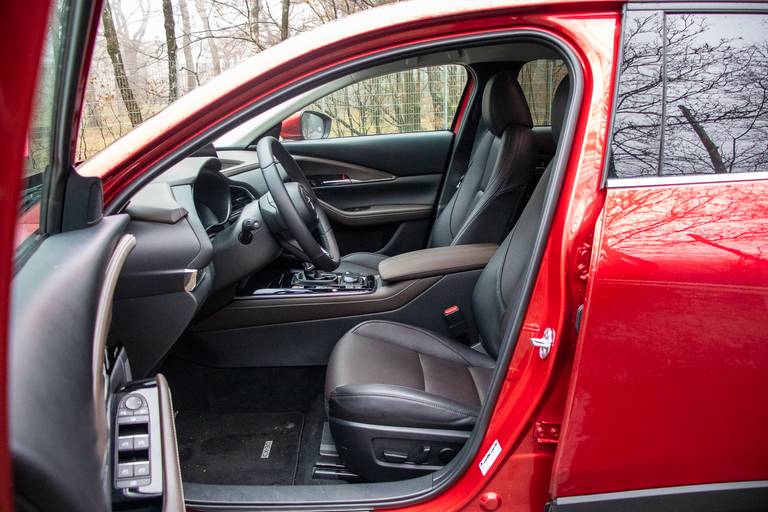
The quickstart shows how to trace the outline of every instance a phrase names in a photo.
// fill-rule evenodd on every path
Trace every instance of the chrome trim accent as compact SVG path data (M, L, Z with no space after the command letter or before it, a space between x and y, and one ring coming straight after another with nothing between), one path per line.
M539 348L539 355L541 359L546 359L554 345L555 339L555 331L551 328L547 327L544 331L542 337L538 338L533 337L529 339L533 346Z
M202 282L205 277L205 272L194 269L186 269L183 271L184 277L184 290L187 292L192 292L196 289L200 282Z
M118 279L127 257L136 245L136 239L133 235L125 234L119 239L104 272L104 279L98 301L95 320L92 359L93 395L95 410L95 423L97 427L97 451L103 458L108 455L106 447L109 433L111 426L107 416L106 406L107 402L107 376L105 370L105 354L107 337L112 317L112 308L114 293Z
M677 176L653 176L633 178L609 178L606 182L606 188L628 188L648 186L687 185L713 183L722 183L747 181L768 180L768 171L745 173L715 174L704 174Z
M768 480L762 480L758 481L732 482L726 483L702 484L670 487L656 488L595 494L556 498L553 502L557 505L569 505L596 502L660 496L682 494L747 489L764 488L768 488Z

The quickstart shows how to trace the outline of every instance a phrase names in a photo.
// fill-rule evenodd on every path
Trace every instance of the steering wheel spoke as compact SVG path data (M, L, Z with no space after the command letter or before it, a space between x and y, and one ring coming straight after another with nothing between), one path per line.
M262 211L266 222L281 242L285 239L292 239L293 243L283 247L321 270L332 271L338 267L340 260L339 249L332 229L326 215L319 205L317 198L301 169L293 158L278 140L273 137L264 137L257 143L257 152L263 176L269 192ZM317 241L316 232L323 243ZM283 232L289 233L290 237L283 236ZM291 180L286 184L284 176ZM298 246L300 254L295 253Z

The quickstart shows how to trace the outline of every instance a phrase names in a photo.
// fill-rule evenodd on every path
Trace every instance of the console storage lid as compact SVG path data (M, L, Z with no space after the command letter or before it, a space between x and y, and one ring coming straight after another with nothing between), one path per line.
M379 263L379 274L383 281L393 282L448 274L471 270L484 268L497 249L497 244L469 244L425 249L402 254L388 258Z

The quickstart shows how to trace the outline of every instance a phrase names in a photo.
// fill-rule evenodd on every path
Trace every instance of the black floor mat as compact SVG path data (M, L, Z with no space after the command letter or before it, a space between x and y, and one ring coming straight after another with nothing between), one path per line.
M304 419L304 414L297 412L221 413L182 411L176 417L179 450L183 480L187 482L216 484L257 485L292 484L296 476Z

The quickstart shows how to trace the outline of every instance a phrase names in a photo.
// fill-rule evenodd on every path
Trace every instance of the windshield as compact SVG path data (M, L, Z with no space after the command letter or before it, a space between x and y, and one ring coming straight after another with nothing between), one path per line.
M106 0L93 56L83 108L77 148L77 160L84 161L165 108L176 99L256 54L290 37L355 12L388 3L394 0L347 0L343 2L329 2L313 0L259 0L255 1L207 0ZM250 132L258 123L254 120L239 132L223 137L216 146L234 146L242 134Z

